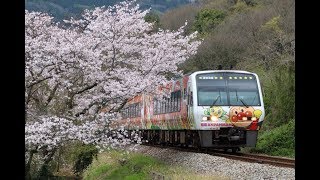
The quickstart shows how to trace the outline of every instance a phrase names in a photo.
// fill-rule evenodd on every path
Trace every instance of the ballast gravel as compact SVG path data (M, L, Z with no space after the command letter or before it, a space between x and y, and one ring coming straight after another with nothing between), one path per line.
M288 168L280 167L264 164L244 162L242 161L229 159L222 157L210 155L202 153L187 152L183 152L172 149L165 148L161 148L139 145L134 148L136 153L137 152L154 157L170 165L182 166L195 172L200 174L211 175L226 176L231 178L229 179L254 180L271 180L275 179L288 180L295 179L295 168Z

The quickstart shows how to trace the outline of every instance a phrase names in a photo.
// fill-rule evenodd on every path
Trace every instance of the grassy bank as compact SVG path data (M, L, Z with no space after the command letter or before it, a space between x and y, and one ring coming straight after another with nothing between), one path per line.
M167 165L160 161L152 157L143 155L138 153L127 153L120 151L110 151L99 154L97 159L89 166L83 174L84 179L91 180L107 179L120 180L131 180L152 179L158 176L163 176L167 179L183 179L188 180L201 179L205 180L218 179L227 179L229 178L219 176L215 177L198 174L189 171L182 167L172 166Z
M251 149L250 152L269 154L270 155L276 156L295 157L295 131L294 120L292 120L285 124L271 130L261 132L259 135L258 140L256 147L256 148Z

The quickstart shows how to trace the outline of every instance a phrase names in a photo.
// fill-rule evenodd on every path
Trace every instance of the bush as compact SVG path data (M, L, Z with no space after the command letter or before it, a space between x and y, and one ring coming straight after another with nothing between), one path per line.
M91 145L83 145L78 148L74 150L73 154L73 158L75 162L73 168L73 169L76 174L80 174L81 173L92 163L93 157L97 157L98 151L98 150L95 146Z
M294 120L290 120L288 123L281 126L273 129L269 131L265 131L259 134L258 142L257 143L256 148L251 149L251 152L263 153L276 156L281 156L294 157L295 155L295 125Z
M160 22L160 18L159 14L156 14L158 13L154 11L150 11L144 18L146 22L153 23L154 23L154 25L153 30L157 31L161 26Z
M205 34L212 31L219 23L221 23L226 16L226 13L222 12L224 11L213 9L204 9L197 13L197 14L195 17L195 21L193 25L193 29L196 31L197 31L202 34Z
M149 171L149 167L155 166L157 163L157 162L154 158L141 155L135 155L127 160L126 163L121 166L118 166L120 167L109 174L108 179L138 179L145 179L149 176L148 171Z
M264 89L265 95L264 100L266 111L267 116L266 117L266 128L269 129L275 127L288 123L289 120L294 118L295 114L295 73L293 65L288 67L286 66L282 66L270 72L273 74L269 76L269 80L264 81Z

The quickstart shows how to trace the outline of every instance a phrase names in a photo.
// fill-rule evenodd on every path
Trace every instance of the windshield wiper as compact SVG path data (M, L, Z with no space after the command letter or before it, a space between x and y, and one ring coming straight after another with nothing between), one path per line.
M234 91L236 91L236 95L237 101L237 103L239 99L240 99L241 103L245 106L246 106L247 109L249 107L244 101L242 98L239 98L238 97L237 90Z
M214 106L216 103L219 97L220 99L220 103L221 101L221 94L219 89L219 94L216 98L211 106Z
M239 98L243 105L247 106L245 107L248 108L249 107L244 101L242 98Z
M257 93L256 93L253 99L252 103L253 105L256 97L257 97Z
M221 98L220 94L219 96L217 96L215 100L211 106L214 106L218 99L219 97L221 100L220 96Z

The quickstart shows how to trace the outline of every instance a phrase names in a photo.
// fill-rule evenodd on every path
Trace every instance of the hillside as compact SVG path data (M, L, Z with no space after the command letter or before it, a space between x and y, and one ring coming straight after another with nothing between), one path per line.
M225 69L237 69L250 71L258 74L262 84L266 114L266 118L261 130L256 150L260 152L294 157L294 141L295 103L295 0L235 0L231 1L223 0L201 0L199 6L186 5L166 12L160 18L160 26L165 29L176 30L188 20L187 33L198 31L203 41L196 55L190 58L184 63L180 65L180 69L187 73L199 70L215 69L220 65ZM267 148L276 145L276 148L272 150Z

